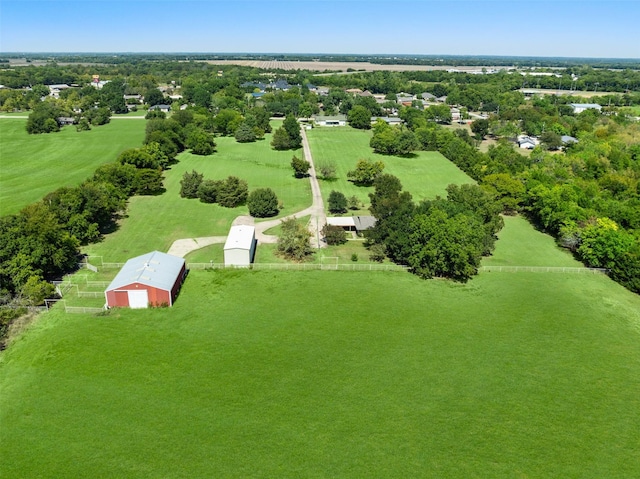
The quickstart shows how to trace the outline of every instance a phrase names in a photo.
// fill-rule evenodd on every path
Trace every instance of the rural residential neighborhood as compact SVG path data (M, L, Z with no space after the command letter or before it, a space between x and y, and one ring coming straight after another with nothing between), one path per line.
M633 2L557 3L538 6L554 10L533 46L507 21L517 1L430 3L428 29L418 1L358 3L359 15L344 18L353 3L323 2L312 21L297 2L133 2L129 4L20 2L10 0L0 5L0 471L0 478L390 477L567 477L630 478L640 476L640 55L633 25L640 12ZM138 35L124 18L158 22L162 11L167 29L154 37ZM370 26L385 10L404 20L394 34L372 34ZM54 28L64 18L79 39L104 29L90 44L72 45ZM501 32L480 32L481 24L504 25ZM600 40L586 33L599 17Z

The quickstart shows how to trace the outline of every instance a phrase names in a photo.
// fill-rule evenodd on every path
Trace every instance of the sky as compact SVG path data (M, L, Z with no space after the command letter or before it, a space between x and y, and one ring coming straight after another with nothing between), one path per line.
M612 1L567 0L547 1L521 0L413 0L304 0L290 1L200 0L92 0L76 1L54 0L0 0L0 52L121 52L286 53L469 55L571 57L640 58L640 0Z

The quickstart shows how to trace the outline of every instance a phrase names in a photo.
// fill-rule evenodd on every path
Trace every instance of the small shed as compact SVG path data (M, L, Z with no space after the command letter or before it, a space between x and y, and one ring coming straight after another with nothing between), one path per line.
M225 266L241 266L248 267L253 261L255 253L256 242L255 235L255 227L247 225L239 225L231 227L224 246L224 258Z
M185 259L157 251L148 253L128 260L107 288L105 292L106 302L108 307L146 308L150 306L172 306L186 275Z

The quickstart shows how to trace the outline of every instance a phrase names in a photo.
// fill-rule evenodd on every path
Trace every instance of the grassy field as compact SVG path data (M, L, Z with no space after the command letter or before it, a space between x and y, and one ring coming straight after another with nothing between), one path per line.
M524 477L546 478L571 477L626 478L640 476L637 453L640 442L640 299L602 275L539 273L483 273L464 285L442 280L425 281L407 273L313 271L307 272L231 270L193 271L189 274L173 309L113 310L105 316L64 314L59 308L41 316L0 355L0 478L39 478L348 477ZM309 182L292 178L288 164L292 152L273 153L266 143L242 146L220 138L218 154L204 158L184 154L166 177L167 192L159 197L135 198L121 228L91 250L113 262L154 249L165 250L174 238L225 234L230 221L245 209L227 210L177 196L182 172L196 169L214 178L233 174L247 179L251 188L270 185L284 202L286 215L310 204ZM485 265L578 266L550 237L536 231L522 217L506 217L495 252ZM442 194L447 183L464 181L464 174L453 172L451 181L437 180L444 172L422 179L412 177L406 164L401 177L408 190ZM207 262L223 255L220 244L190 254L186 260ZM345 262L361 243L322 251ZM271 244L258 248L259 262L278 262ZM335 129L355 152L358 139ZM89 277L109 281L108 270ZM435 156L433 172L446 169ZM103 301L87 298L83 304Z
M640 436L640 354L638 347L640 300L603 276L536 274L484 274L465 285L442 281L423 281L405 273L289 272L235 271L192 271L173 309L115 311L105 317L48 313L4 353L0 365L0 475L13 478L64 477L192 478L200 477L637 477L640 473L636 450Z
M505 226L498 234L499 241L496 242L496 249L493 255L483 259L483 264L493 266L542 266L565 267L583 267L582 263L574 259L570 252L557 246L552 237L534 229L532 225L523 217L503 216Z
M153 250L167 251L174 240L184 238L226 235L233 219L240 215L248 215L248 210L246 206L231 209L200 202L196 199L184 199L179 196L181 178L184 172L195 170L203 174L206 179L221 179L234 175L246 180L250 190L261 187L272 187L282 204L281 216L294 213L310 205L311 197L309 181L305 179L295 179L289 163L295 151L278 152L271 149L268 139L257 143L239 144L232 138L216 138L218 152L208 157L197 156L186 152L179 155L179 162L166 172L164 184L167 191L159 196L131 198L126 218L121 221L119 229L106 237L103 242L88 246L85 251L91 255L102 256L106 262L121 262L131 257Z
M445 186L452 184L473 183L473 180L444 157L439 152L417 152L413 158L406 158L374 154L369 145L371 132L346 127L342 128L316 128L307 132L316 167L326 161L336 163L337 179L329 182L320 180L320 184L325 202L332 190L340 191L348 197L356 195L364 204L369 205L368 193L373 192L373 187L357 187L347 180L347 172L355 167L357 160L361 159L382 160L385 164L384 172L397 176L401 181L405 190L411 192L415 200L433 198L437 195L446 196Z
M119 153L128 148L141 146L144 136L145 121L115 120L106 125L94 128L90 131L78 133L73 126L65 127L59 133L35 135L28 135L25 129L26 119L16 118L5 118L0 120L0 215L12 214L29 204L37 201L60 186L75 186L91 176L96 168L102 164L114 161Z

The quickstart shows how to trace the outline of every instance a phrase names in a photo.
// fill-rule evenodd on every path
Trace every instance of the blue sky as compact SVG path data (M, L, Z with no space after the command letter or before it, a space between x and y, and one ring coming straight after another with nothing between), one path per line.
M295 53L349 53L559 56L640 58L640 0L614 1L584 1L574 0L542 1L520 0L498 1L427 0L419 1L389 0L305 0L289 1L197 0L193 1L149 0L114 1L108 0L60 1L0 0L0 52L272 52Z

